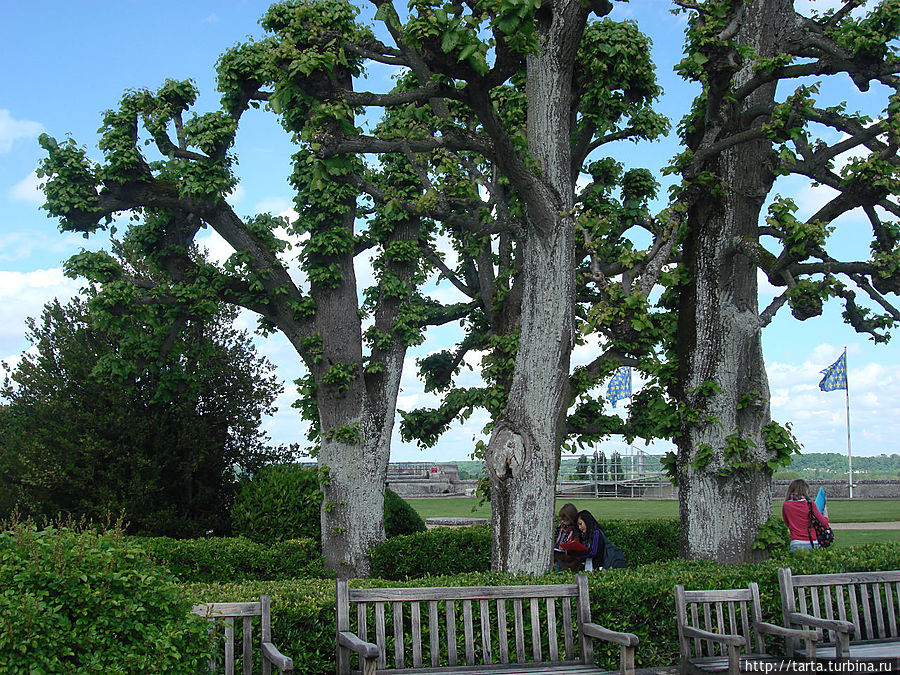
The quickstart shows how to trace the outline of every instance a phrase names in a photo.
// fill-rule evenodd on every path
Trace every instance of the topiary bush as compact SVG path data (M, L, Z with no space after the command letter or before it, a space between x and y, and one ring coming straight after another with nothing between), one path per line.
M125 675L135 673L186 673L203 671L212 650L204 620L189 613L193 603L165 567L151 560L140 547L123 539L120 532L78 531L61 527L38 528L32 524L12 523L0 532L0 672L5 674L70 673L107 673Z
M401 535L407 535L426 531L426 526L424 521L411 505L390 489L386 487L385 494L385 529L387 538L391 538Z
M321 536L320 507L322 500L317 471L297 465L278 465L265 467L255 474L253 478L243 483L232 510L232 525L234 534L259 542L271 542L295 539L311 539L318 542ZM426 530L425 523L410 505L387 487L385 493L385 530L388 537Z
M299 577L308 578L333 578L334 572L325 568L325 561L319 550L319 542L311 539L302 539L262 544L243 537L180 540L162 537L140 538L129 538L141 546L152 558L165 564L171 572L182 581L192 583L197 582L212 583L225 581L236 582L247 580L273 580Z

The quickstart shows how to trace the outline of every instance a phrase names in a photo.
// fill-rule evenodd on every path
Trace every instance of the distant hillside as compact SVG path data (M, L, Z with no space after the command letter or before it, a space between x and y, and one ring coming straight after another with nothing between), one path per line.
M805 453L794 457L792 464L776 473L776 479L788 479L801 478L817 480L836 480L845 479L847 475L847 455L839 453ZM865 456L853 456L853 469L856 480L875 479L900 479L900 454L889 455ZM562 459L560 473L562 479L586 478L585 473L590 473L590 456L586 456L579 467L579 456L566 455ZM470 460L451 462L457 465L462 479L477 479L483 474L483 462ZM655 456L644 457L644 471L659 471L659 458ZM605 457L605 466L597 468L599 472L607 474L606 479L611 477L611 457ZM630 474L629 457L623 456L624 465L620 470Z

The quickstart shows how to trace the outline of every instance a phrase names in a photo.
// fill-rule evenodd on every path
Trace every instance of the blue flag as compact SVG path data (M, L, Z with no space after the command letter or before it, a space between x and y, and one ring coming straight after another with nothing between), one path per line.
M823 391L829 391L843 389L847 389L846 356L846 352L829 367L820 372L825 375L819 384L819 388Z
M608 385L607 393L605 398L615 407L618 400L630 397L632 393L631 386L631 371L629 366L624 366L618 368L615 374Z

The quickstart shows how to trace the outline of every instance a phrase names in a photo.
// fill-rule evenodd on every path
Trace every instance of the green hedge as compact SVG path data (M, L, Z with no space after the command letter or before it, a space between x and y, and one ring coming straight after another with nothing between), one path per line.
M184 582L214 583L223 581L236 582L247 580L277 580L301 577L310 578L333 578L334 572L327 569L319 548L319 542L309 539L302 539L261 544L242 537L181 540L163 537L147 538L129 538L144 548L153 559L165 564L171 572Z
M491 530L485 526L472 526L463 528L438 528L411 535L394 537L374 547L370 552L373 576L396 580L420 577L435 574L456 574L485 571L491 568ZM634 521L609 521L600 524L611 541L623 549L629 567L678 558L679 524L677 518Z
M745 587L754 580L760 585L764 619L781 624L780 600L776 571L778 567L789 566L797 573L825 573L890 569L900 569L900 544L882 544L780 555L765 563L734 566L722 566L708 562L670 561L644 565L639 568L595 573L589 576L593 620L612 629L636 633L641 641L636 657L638 668L677 664L678 648L674 614L673 586L679 582L692 589ZM327 580L295 580L222 585L191 585L189 592L196 602L247 600L265 592L273 597L273 631L275 642L283 652L303 665L309 675L326 675L334 672L334 583ZM464 575L423 578L403 582L374 579L352 582L353 586L374 587L531 584L538 583L566 583L573 577L567 573L554 573L541 578L489 573L470 573ZM595 642L598 664L605 669L617 669L618 646ZM770 641L769 648L777 653L783 643Z
M9 675L41 675L55 673L106 673L117 675L136 673L183 674L203 671L211 650L204 620L189 613L192 604L184 588L138 546L122 539L120 532L106 533L14 523L0 533L0 672Z

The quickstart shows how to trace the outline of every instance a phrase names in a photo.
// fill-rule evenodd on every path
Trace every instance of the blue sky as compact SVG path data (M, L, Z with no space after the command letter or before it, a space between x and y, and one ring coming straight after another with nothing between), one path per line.
M263 1L81 0L77 2L0 0L0 199L0 359L13 364L27 347L24 335L26 317L39 315L42 305L54 297L69 298L80 284L61 275L61 262L83 247L98 248L103 242L62 234L42 210L34 171L42 154L35 138L43 131L60 139L70 135L97 157L96 140L102 111L115 106L125 88L156 88L167 78L193 78L202 92L197 108L201 113L217 107L213 69L220 53L250 35L261 34L257 21L269 4ZM845 344L848 350L853 454L900 453L900 360L895 344L877 346L842 323L839 306L831 304L822 316L800 324L784 308L764 333L763 344L770 381L773 418L789 422L807 452L846 452L845 392L819 392L820 371L838 358ZM271 117L259 112L243 120L237 147L241 183L230 200L242 216L262 211L290 214L291 193L286 181L291 147ZM671 72L681 53L683 19L669 14L667 1L616 4L614 18L633 18L652 39L659 77L666 91L660 107L676 124L694 94ZM278 337L259 342L259 350L274 362L287 387L278 414L265 423L275 442L303 442L303 427L290 403L296 394L290 382L303 373L298 358L285 340ZM464 425L456 424L436 448L424 452L395 438L392 461L442 461L467 458L486 419L476 413ZM455 337L452 327L429 333L425 343L409 355L398 406L404 410L432 402L415 378L414 360L442 348ZM619 146L616 157L627 164L657 168L665 164L677 147L674 137L657 144ZM838 241L844 250L867 249L869 232L859 214L850 214L839 224ZM824 198L823 192L794 179L778 186L776 192L795 197L803 214L812 214ZM832 85L832 95L870 109L879 92L856 96L847 80ZM203 241L213 255L228 257L223 241L208 234ZM577 348L574 362L589 362L596 344ZM386 73L373 72L364 87L376 89ZM437 297L451 299L453 291L445 284L430 291ZM773 297L772 289L763 283L760 300L762 307ZM608 453L625 445L615 439L600 446ZM464 371L469 384L476 382L477 358L471 358L475 371ZM648 450L656 454L672 447L659 442ZM371 276L366 261L361 261L359 277ZM796 3L801 12L809 2Z

